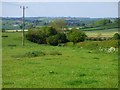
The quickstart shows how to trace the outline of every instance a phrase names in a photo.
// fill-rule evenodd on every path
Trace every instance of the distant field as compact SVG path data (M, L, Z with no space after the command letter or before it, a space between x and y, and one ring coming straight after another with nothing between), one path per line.
M7 37L2 37L2 71L3 69L2 74L3 79L2 84L3 88L118 88L118 56L117 52L111 53L99 52L98 50L89 48L68 47L68 46L63 47L53 46L41 45L30 42L26 40L25 41L25 46L23 49L21 46L21 33L19 32L16 32L12 33L3 33L3 35L9 36ZM45 55L35 56L37 57L31 57L25 55L29 55L29 52L33 52L34 51L41 51L45 53ZM15 46L9 46L11 45L17 45Z
M118 29L106 29L104 30L98 30L88 31L84 31L88 36L89 37L95 37L99 36L104 37L112 37L117 31L118 33ZM6 30L6 32L12 32L21 31L23 30ZM27 31L29 30L25 30L23 31Z
M95 37L99 36L104 37L111 37L116 33L118 32L118 29L106 29L104 30L99 30L89 31L85 31L89 38L90 37Z
M18 31L18 32L23 30L4 30L7 32L14 32ZM26 28L24 31L28 31Z

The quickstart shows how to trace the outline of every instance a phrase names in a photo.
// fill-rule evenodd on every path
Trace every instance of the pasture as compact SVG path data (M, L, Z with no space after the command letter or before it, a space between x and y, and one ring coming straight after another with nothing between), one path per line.
M102 37L112 37L115 33L119 32L118 31L117 27L115 30L115 28L113 29L107 29L99 30L85 31L88 36L91 37L99 37L97 36Z
M2 83L2 87L5 88L117 88L118 86L118 56L117 52L110 53L102 52L101 52L97 49L91 48L87 48L83 47L83 48L72 46L67 46L61 47L55 46L41 45L30 42L26 40L25 41L25 46L23 49L21 46L21 33L19 32L15 32L13 33L3 33L3 35L7 35L9 37L2 37L2 76L3 74L2 79L3 79ZM31 54L32 51L32 56ZM37 53L34 52L39 52Z

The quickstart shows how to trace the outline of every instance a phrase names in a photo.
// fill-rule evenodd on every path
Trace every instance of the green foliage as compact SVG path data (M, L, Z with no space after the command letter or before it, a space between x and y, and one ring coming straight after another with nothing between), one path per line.
M53 36L49 36L47 39L47 43L51 45L57 46L59 43L63 43L67 42L66 35L63 33L59 33Z
M26 33L26 38L31 41L37 43L42 44L46 43L45 33L42 32L38 30L29 30L27 34Z
M115 33L113 36L113 39L117 40L120 39L120 34L119 33Z
M55 28L51 27L39 27L35 28L29 29L28 33L26 35L27 39L33 42L41 44L46 44L47 43L46 40L48 37L53 35L57 34L57 32Z
M104 20L99 20L94 23L95 26L102 26L106 25L110 23L112 23L110 19L102 19Z
M62 43L63 43L67 42L67 38L65 34L63 33L59 33L55 36L60 40L57 42Z
M56 20L50 23L49 25L53 27L58 31L60 32L63 31L63 30L66 26L66 24L64 20L65 19L59 19L57 20Z
M74 43L81 42L83 42L87 36L84 32L81 31L74 28L68 33L67 38L68 40Z
M45 33L46 38L47 37L57 34L57 32L55 28L46 26L44 27L39 28L41 29L41 32Z
M120 21L116 18L116 19L111 20L113 19L101 19L94 22L88 25L87 25L83 28L81 29L84 30L89 31L96 30L100 30L109 29L118 28L119 26L118 22Z
M54 46L57 46L59 42L59 37L58 39L57 35L53 35L55 36L51 36L47 38L47 43Z
M120 26L120 18L117 18L114 20L114 24L115 22L118 26L119 28Z
M56 46L57 45L60 43L64 43L68 41L66 38L66 35L62 32L58 32L55 28L51 27L46 27L48 26L44 27L38 27L29 29L29 30L26 36L28 40L29 40L36 43L43 44L48 44Z

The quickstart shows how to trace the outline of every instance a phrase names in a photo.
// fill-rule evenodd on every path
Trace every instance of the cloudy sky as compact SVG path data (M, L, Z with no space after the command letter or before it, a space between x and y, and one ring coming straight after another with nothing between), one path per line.
M21 17L22 15L22 8L21 10L20 6L28 6L28 8L26 10L26 17L33 17L38 16L42 17L40 16L53 17L65 16L78 17L98 17L102 18L107 17L118 17L118 4L117 0L115 1L117 2L112 2L112 0L108 0L110 1L108 2L104 0L104 2L95 2L93 1L87 2L88 1L84 2L80 1L82 2L72 2L69 0L69 2L52 2L54 1L50 2L43 2L39 0L37 2L34 0L34 3L33 0L30 1L32 2L20 2L20 0L10 0L13 2L9 2L6 0L7 1L2 1L2 6L1 4L2 10L2 16L5 17Z

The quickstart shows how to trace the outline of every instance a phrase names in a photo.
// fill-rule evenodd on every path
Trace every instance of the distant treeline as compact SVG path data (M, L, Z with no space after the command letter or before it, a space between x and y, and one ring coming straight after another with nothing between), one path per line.
M48 25L52 22L56 20L63 19L66 23L66 27L77 27L83 30L88 30L90 28L94 29L98 29L113 28L117 28L118 26L118 20L120 19L116 18L87 18L71 17L52 17L54 18L50 17L29 17L25 18L25 29L27 29L31 27L32 25L32 27L41 26L46 26ZM2 18L2 30L17 30L22 28L22 19L20 18Z

